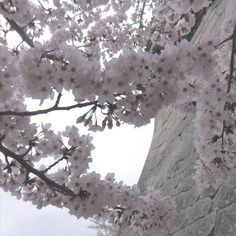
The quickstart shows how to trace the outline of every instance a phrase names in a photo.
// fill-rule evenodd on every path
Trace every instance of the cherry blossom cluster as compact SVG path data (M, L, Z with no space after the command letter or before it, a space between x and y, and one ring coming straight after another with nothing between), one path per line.
M196 13L201 14L210 4L213 0L182 0L184 1L178 0L164 0L162 1L154 1L154 6L152 10L153 18L153 23L151 26L151 31L148 37L149 42L147 46L148 50L155 52L159 52L160 48L162 48L166 43L171 41L175 42L189 36L194 29L196 23L197 17Z
M164 106L172 104L184 113L195 113L195 145L200 157L196 165L196 178L200 185L214 185L235 171L235 112L236 106L235 97L236 91L235 82L236 22L235 9L221 28L221 35L215 39L210 38L196 45L188 41L196 26L199 15L214 1L206 0L172 0L168 1L134 0L127 1L115 0L89 0L76 1L64 0L40 1L20 0L0 0L0 153L0 187L18 197L31 202L40 208L50 205L67 208L71 214L77 217L95 217L117 224L125 223L143 230L160 227L173 209L173 203L168 199L154 193L144 197L135 186L131 187L115 180L114 174L110 173L103 180L98 173L88 171L91 160L93 147L91 135L80 135L78 127L81 123L91 131L99 131L126 123L141 126L147 124L158 112ZM84 112L75 118L75 122L55 132L48 123L34 123L32 117L57 111L67 111L80 108ZM65 106L62 102L66 91L73 95L74 102ZM29 98L39 101L39 106L33 110L28 109L27 100ZM44 102L51 100L54 104L46 108Z
M197 101L196 126L196 133L198 137L196 141L196 148L200 155L200 158L197 163L196 168L196 178L200 185L215 185L220 183L229 175L235 175L235 170L236 166L235 157L236 152L235 145L235 97L236 92L235 81L235 72L234 72L236 64L234 58L235 53L236 31L236 21L235 8L231 15L227 18L222 27L220 38L218 44L216 44L217 53L216 64L213 73L208 76L203 85Z
M97 235L100 236L116 236L118 234L119 230L119 226L106 221L106 220L99 218L91 219L92 223L93 221L93 225L90 225L89 228L94 229L97 231Z

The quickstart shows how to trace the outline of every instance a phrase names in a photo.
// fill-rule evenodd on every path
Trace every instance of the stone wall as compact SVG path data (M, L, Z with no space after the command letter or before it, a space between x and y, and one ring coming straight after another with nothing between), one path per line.
M166 107L157 116L155 120L155 125L152 142L148 156L139 180L138 184L143 194L147 193L149 185L175 200L177 212L168 220L163 230L155 231L150 231L143 234L135 233L131 228L121 227L119 236L217 236L236 236L236 181L233 179L227 179L224 184L215 189L207 189L201 193L198 192L193 178L195 161L198 157L193 144L194 133L193 116L181 114L177 111L170 107ZM235 0L216 0L207 12L200 26L192 39L196 42L200 41L210 35L217 35L224 19L231 10Z

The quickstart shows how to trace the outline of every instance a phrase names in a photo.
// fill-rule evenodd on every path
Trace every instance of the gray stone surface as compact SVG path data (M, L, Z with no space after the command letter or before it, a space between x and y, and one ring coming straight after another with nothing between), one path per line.
M194 164L198 157L193 144L194 132L193 115L180 114L177 110L169 107L163 109L156 117L153 137L150 149L138 183L142 193L146 194L150 186L170 197L176 202L176 213L168 219L165 226L162 230L145 232L146 233L135 233L132 228L125 227L121 227L119 236L236 236L236 183L235 178L225 180L223 184L216 189L207 189L203 192L199 193L193 178L194 174ZM210 35L217 35L223 21L232 9L232 6L235 0L216 0L208 11L193 38L196 43L206 38Z

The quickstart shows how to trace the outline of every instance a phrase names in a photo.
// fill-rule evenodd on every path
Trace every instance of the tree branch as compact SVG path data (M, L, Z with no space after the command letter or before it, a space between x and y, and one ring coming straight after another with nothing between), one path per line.
M68 196L75 197L77 196L81 198L82 199L86 198L85 197L91 195L86 191L80 190L78 194L75 194L73 191L66 187L57 183L46 176L45 176L44 172L38 170L33 167L22 158L22 155L19 155L13 152L4 146L3 146L1 142L0 143L0 152L1 152L6 156L8 156L12 158L16 161L25 169L27 173L32 173L38 177L46 184L55 191L56 191L63 194Z
M57 111L70 110L72 109L85 107L93 105L101 107L101 105L99 105L97 100L92 102L88 102L75 104L70 106L66 106L60 107L58 106L62 95L60 94L59 94L55 103L52 107L45 109L33 111L9 111L11 110L6 111L2 111L0 112L0 116L33 116L37 115L46 114L53 111Z
M140 18L139 27L142 28L143 28L143 19L144 11L146 6L146 2L143 2L142 8L140 12Z
M24 42L26 42L31 48L34 47L34 44L32 39L30 39L24 30L22 26L21 28L15 21L8 18L9 17L4 17L9 24L13 30L17 32ZM3 3L0 3L0 6L3 11L8 12Z
M67 158L63 155L63 156L56 161L47 168L44 170L43 169L43 173L45 173L49 170L55 166L60 162L65 159Z
M25 43L26 42L32 49L34 46L33 41L29 38L23 28L18 25L15 21L10 19L6 17L7 18L5 18L10 25L12 29L16 31Z
M230 68L230 72L229 76L228 85L226 93L229 93L231 87L231 83L233 79L234 65L234 58L236 47L236 27L235 25L234 30L232 36L232 49L231 53Z

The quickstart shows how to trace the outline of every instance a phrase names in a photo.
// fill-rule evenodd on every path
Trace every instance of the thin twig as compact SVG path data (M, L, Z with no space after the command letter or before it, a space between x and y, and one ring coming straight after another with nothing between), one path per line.
M236 27L235 25L234 30L232 36L232 48L231 52L230 67L230 72L229 76L228 85L226 93L229 93L231 87L231 83L233 79L234 67L234 58L236 46Z
M60 162L65 159L67 158L64 156L62 156L62 157L57 160L57 161L52 164L47 168L44 170L43 169L43 173L45 173L55 166Z
M213 47L216 49L226 42L232 39L233 37L233 35L231 35L231 36L222 41L218 44Z
M224 146L224 140L225 126L225 120L223 120L223 124L221 136L220 135L221 140L222 150Z

